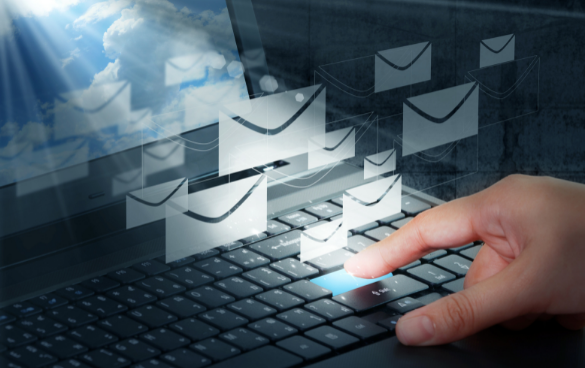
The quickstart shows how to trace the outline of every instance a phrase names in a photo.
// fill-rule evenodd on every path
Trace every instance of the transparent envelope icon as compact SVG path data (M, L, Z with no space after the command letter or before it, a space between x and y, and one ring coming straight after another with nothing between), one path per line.
M184 212L174 203L170 203L166 209L166 263L207 250L266 231L267 221L267 177L263 174L250 177L188 194L188 211Z
M347 230L343 225L343 218L329 222L322 225L305 230L301 235L300 257L300 261L303 262L322 256L328 253L342 248L347 246Z
M403 157L448 143L472 136L477 134L478 128L478 111L479 89L476 82L461 85L406 99L403 104Z
M204 79L207 74L207 68L221 69L227 64L224 56L216 52L206 51L188 55L172 58L165 62L165 85L169 86L191 81Z
M432 47L430 41L391 49L377 52L375 59L375 93L380 92L413 84L430 80L431 74Z
M343 129L311 137L308 143L308 168L311 169L335 163L345 159L355 157L356 127L349 127Z
M165 206L171 204L179 211L187 212L188 208L188 182L186 178L183 178L131 192L126 195L126 228L129 229L157 221L166 219L166 211Z
M169 169L183 166L185 163L185 145L180 141L170 141L164 140L153 144L145 145L143 148L143 155L142 159L143 165L144 177L147 183L151 180L153 180L152 176Z
M515 60L515 34L510 34L480 41L480 68Z
M374 177L396 170L396 152L395 148L390 150L385 151L372 155L364 157L364 180Z

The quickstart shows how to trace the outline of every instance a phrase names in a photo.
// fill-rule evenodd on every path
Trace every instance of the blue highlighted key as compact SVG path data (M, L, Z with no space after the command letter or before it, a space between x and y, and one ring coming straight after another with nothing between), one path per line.
M371 284L384 279L391 277L392 273L373 279L365 279L356 277L349 274L344 269L319 277L310 280L317 285L332 291L333 296L358 288L362 286Z

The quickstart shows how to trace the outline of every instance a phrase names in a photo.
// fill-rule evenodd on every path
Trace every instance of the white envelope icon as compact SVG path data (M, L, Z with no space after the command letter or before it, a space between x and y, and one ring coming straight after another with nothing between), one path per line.
M93 86L85 90L71 92L60 95L60 98L55 100L55 139L62 139L74 136L84 135L121 124L127 124L130 118L131 87L129 82L124 81L115 83Z
M401 199L402 175L395 175L390 177L378 180L346 191L343 196L343 211L344 227L349 230L353 229L358 227L397 213L401 211Z
M167 205L166 228L166 263L207 250L266 231L267 219L267 179L265 175L257 175L189 194L188 202L190 210L184 213L173 204Z
M480 68L515 60L515 35L513 34L482 40L480 43Z
M212 52L208 51L195 54L172 58L166 61L165 66L165 85L169 86L191 81L198 80L205 78L207 73L207 67L211 67L215 69L222 69L226 63L225 57L217 52Z
M364 158L364 180L387 173L396 170L396 152L394 148L390 150L381 152Z
M122 194L124 194L141 187L143 183L143 172L142 168L138 168L116 175L112 180L112 196L116 196Z
M477 83L469 83L410 98L403 102L403 157L412 154L475 135L478 130L478 101L479 97Z
M300 257L300 261L303 262L319 257L328 253L342 248L347 246L347 231L343 224L343 218L341 218L304 231L301 235Z
M343 129L316 136L310 138L308 144L308 170L340 161L355 156L355 141L356 127L349 127Z
M431 55L432 49L430 41L417 44L411 45L377 52L375 59L375 93L401 87L429 80L431 79Z
M172 202L177 211L187 212L188 208L188 183L186 177L165 183L134 191L127 194L126 199L126 216L127 224L126 228L129 229L156 221L165 219L166 215L166 211L165 206Z
M219 128L219 172L220 176L262 165L278 160L306 153L308 148L307 142L309 137L325 133L325 88L317 85L291 91L270 95L226 106L224 111L220 111ZM232 119L229 115L238 117Z
M143 149L143 167L144 177L147 183L151 176L169 169L182 166L185 164L185 147L182 142L168 141L164 140L151 145L145 145Z

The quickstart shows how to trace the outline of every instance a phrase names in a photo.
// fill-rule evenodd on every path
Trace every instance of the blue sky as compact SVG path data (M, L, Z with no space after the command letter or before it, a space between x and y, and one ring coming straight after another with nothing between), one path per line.
M116 152L217 121L219 106L248 97L224 0L191 1L187 0L43 0L43 7L33 0L9 0L0 8L0 68L0 186ZM8 15L10 22L1 22Z

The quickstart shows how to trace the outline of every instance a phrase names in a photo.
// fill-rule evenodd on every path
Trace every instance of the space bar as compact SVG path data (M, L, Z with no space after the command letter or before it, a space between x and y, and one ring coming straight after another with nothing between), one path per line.
M428 288L427 285L403 275L396 275L371 284L360 287L335 296L332 299L353 309L358 312L365 311L391 301L419 292Z
M261 348L254 350L224 361L210 367L211 368L227 368L240 367L269 368L288 368L300 364L303 360L298 357L273 346L266 346Z

